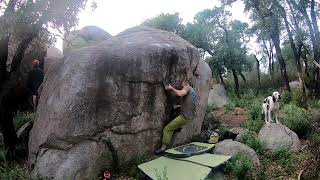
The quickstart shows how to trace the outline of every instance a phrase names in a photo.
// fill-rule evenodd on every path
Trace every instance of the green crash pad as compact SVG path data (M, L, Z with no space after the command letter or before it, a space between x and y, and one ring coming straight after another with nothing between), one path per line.
M188 157L194 155L202 154L211 150L214 146L214 144L202 143L198 142L194 142L189 144L188 144L170 149L166 150L165 152L167 156L174 157Z
M232 157L227 156L204 153L213 148L214 144L199 143L195 142L186 145L171 149L170 149L165 152L172 155L191 154L197 154L200 152L204 154L190 156L181 158L182 157L170 156L163 156L159 158L139 165L138 168L151 178L154 179L164 178L164 174L166 174L165 177L169 180L196 180L205 179L211 171L214 168L228 161Z

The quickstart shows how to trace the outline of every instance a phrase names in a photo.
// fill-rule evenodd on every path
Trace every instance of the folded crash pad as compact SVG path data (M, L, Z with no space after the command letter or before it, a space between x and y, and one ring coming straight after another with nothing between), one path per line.
M205 179L211 171L214 168L228 161L232 157L228 156L218 155L206 153L205 152L213 148L214 144L198 143L190 143L190 144L167 150L166 155L151 161L138 165L138 168L151 178L154 179L162 179L166 178L169 180L196 180ZM181 157L176 157L177 153L179 155L183 154L187 154L189 156ZM203 152L205 154L200 154L198 153ZM197 155L191 155L193 154L199 154Z

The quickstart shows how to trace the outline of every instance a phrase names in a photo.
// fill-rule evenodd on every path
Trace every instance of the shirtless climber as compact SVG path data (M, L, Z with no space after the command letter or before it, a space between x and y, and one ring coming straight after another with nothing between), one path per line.
M38 94L38 90L40 85L42 84L44 76L43 72L39 67L40 62L38 60L34 60L33 63L33 67L31 71L29 72L28 77L27 85L29 90L31 91L32 98L32 102L33 110L36 111Z
M167 125L165 127L163 130L162 145L160 149L155 150L155 154L160 154L164 152L167 148L167 147L171 142L173 134L176 129L180 128L188 123L191 123L192 119L195 117L196 107L197 102L199 97L195 91L190 85L188 81L184 80L182 83L182 89L178 90L173 87L169 84L165 86L165 90L174 92L172 93L178 97L182 97L180 115L174 119Z

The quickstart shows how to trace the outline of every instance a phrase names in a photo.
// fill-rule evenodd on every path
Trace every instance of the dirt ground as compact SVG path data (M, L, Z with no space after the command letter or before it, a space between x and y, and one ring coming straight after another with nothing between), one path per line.
M221 108L213 111L212 113L213 117L220 119L223 123L222 125L229 128L239 127L243 124L248 120L248 113L245 109L237 108L236 108L232 111L227 111L223 108Z

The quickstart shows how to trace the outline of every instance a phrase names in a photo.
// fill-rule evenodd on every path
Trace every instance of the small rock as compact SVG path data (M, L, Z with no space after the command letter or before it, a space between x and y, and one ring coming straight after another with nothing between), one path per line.
M231 129L230 128L229 132L236 135L243 133L248 132L248 129L245 129L241 127L236 127Z
M253 149L246 145L236 141L230 140L232 139L227 139L216 144L214 149L213 152L215 154L227 155L235 157L234 156L240 153L243 154L247 155L248 157L252 159L253 162L257 165L261 164L260 163L259 159L256 153Z
M274 151L277 149L282 147L287 148L292 151L295 152L299 151L301 146L300 141L296 133L292 131L287 127L283 125L279 124L271 123L271 125L270 126L266 125L263 126L258 135L260 141L265 144L267 149Z

